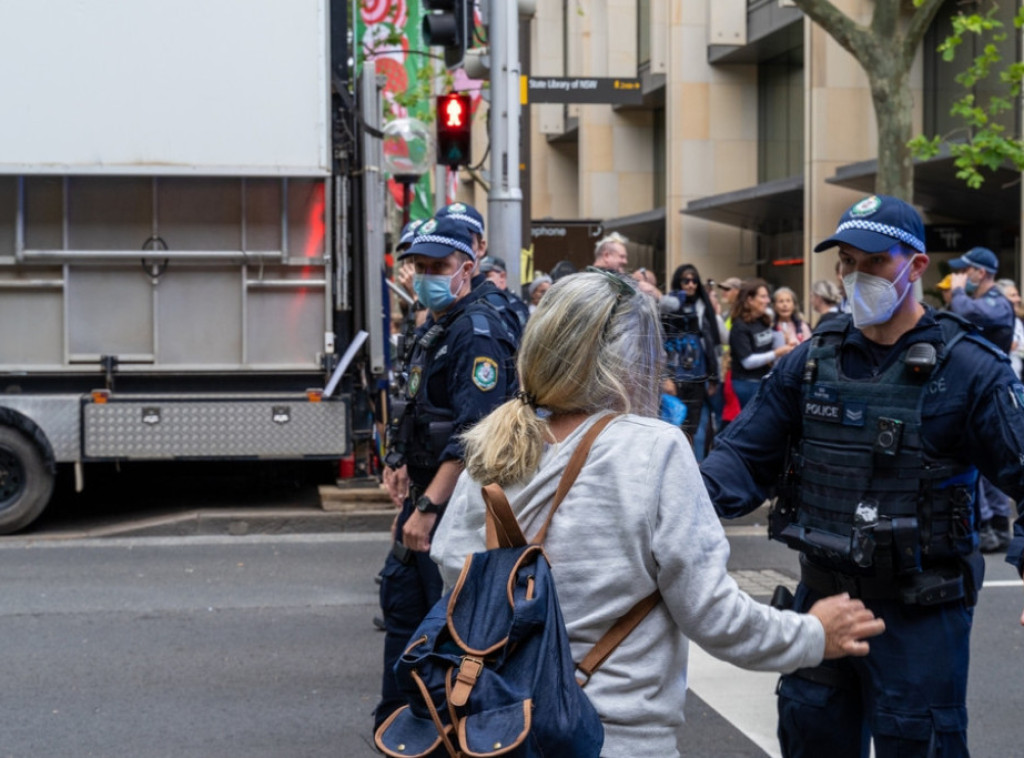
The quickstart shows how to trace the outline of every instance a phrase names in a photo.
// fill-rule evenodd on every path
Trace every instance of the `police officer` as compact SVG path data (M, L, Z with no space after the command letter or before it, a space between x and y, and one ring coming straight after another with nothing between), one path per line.
M835 234L818 245L815 252L836 247L853 313L830 320L779 362L700 467L718 514L733 518L756 509L772 493L779 495L769 517L769 535L800 551L801 579L792 606L800 612L820 597L848 591L885 621L886 632L873 640L868 657L826 662L819 667L783 676L778 687L779 738L786 757L860 758L868 753L867 738L874 737L876 756L967 756L966 688L972 611L985 567L978 550L975 495L978 470L1018 500L1024 495L1024 389L1005 356L964 320L918 303L910 293L928 265L921 217L905 201L882 195L865 198L844 212ZM1007 557L1020 568L1024 521Z
M507 296L510 308L517 317L517 323L524 326L529 317L530 312L526 303L507 287L507 268L504 260L495 256L488 255L481 259L478 268L479 272L485 276L496 288Z
M514 337L517 344L522 335L529 313L527 308L520 309L516 306L513 295L505 289L497 286L480 267L487 258L487 243L484 237L484 219L477 209L468 204L457 202L443 207L437 211L435 218L440 219L448 218L461 222L471 236L477 264L472 281L473 290L481 289L480 296L500 313Z
M394 526L395 542L381 574L381 604L386 628L382 698L375 711L375 729L404 702L394 682L392 668L427 611L440 598L442 581L428 554L430 540L462 469L462 447L459 434L516 392L516 381L512 356L516 347L500 316L469 284L475 261L470 237L461 222L453 219L431 220L421 226L410 248L401 255L415 263L414 289L429 312L426 322L417 330L408 361L404 397L393 398L385 480L393 499L402 504Z
M998 259L994 252L985 247L975 247L960 257L949 262L950 268L955 272L951 276L951 293L950 310L979 326L984 336L1008 354L1012 346L1015 317L1012 304L995 285L995 276L998 271Z
M948 264L954 272L950 278L950 310L980 327L983 335L1008 354L1011 350L1016 319L1012 304L995 285L995 276L998 270L998 259L994 252L985 247L975 247ZM983 553L998 552L1008 547L1010 537L1010 504L1007 497L983 477L980 482L979 509L981 518L980 547Z

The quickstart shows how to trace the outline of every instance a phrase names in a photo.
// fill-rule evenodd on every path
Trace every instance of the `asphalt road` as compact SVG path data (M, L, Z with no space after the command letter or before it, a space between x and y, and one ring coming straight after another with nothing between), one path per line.
M0 540L0 574L5 577L0 622L6 665L0 690L6 713L0 756L102 756L227 758L372 756L367 727L379 687L381 638L369 622L377 607L374 577L386 549L386 534L330 534L68 540L34 535ZM1024 702L1024 631L1019 624L1024 593L1009 567L990 557L988 580L1001 583L986 589L976 614L970 694L972 751L975 757L1019 755L1018 703ZM771 743L773 697L771 674L748 680L737 668L724 678L743 687L742 703L758 713L738 712L735 702L718 702L718 680L697 670L707 666L695 654L693 690L687 706L686 745L691 756L748 758L776 754ZM757 526L732 529L734 574L755 593L778 575L793 576L793 553L766 540Z

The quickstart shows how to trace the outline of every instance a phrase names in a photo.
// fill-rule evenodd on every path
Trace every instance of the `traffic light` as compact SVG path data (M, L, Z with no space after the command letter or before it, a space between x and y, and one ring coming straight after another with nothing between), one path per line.
M449 70L462 67L466 49L471 46L470 30L473 23L474 0L423 0L423 7L427 12L422 19L422 36L428 46L444 47L444 58L446 66Z
M436 106L437 130L437 149L438 163L453 167L470 164L471 144L471 127L470 96L465 94L451 93L437 97Z

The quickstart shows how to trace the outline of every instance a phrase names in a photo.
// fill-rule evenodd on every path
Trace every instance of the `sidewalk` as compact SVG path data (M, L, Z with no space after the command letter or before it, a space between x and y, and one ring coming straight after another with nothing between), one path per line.
M346 486L319 485L318 498L296 498L305 502L288 505L184 508L180 510L166 508L157 513L149 512L133 517L129 515L75 523L38 533L28 533L20 536L27 538L52 539L69 539L128 536L161 536L282 534L357 532L383 532L389 530L396 511L386 491L374 481L352 482ZM318 499L319 505L307 504Z

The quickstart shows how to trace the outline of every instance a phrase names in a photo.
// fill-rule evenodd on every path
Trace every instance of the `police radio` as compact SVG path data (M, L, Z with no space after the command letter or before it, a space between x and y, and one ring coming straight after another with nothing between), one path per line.
M936 364L937 360L937 353L933 344L928 342L919 342L910 346L904 358L904 362L912 374L924 378L930 375Z

